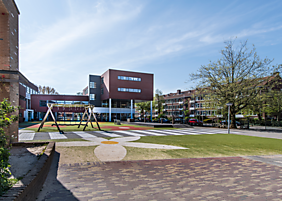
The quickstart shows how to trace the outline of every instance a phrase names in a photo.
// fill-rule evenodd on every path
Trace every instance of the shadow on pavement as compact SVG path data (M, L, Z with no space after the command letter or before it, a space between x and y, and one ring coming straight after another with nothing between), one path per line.
M57 180L58 170L59 161L60 155L58 152L55 152L53 160L48 174L42 189L38 196L36 200L41 201L55 201L61 200L74 201L78 201L78 200L71 192L71 191L65 188L60 181Z

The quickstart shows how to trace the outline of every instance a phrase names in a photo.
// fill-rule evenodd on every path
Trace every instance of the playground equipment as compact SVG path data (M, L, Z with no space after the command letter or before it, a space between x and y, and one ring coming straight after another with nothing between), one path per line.
M91 120L91 118L92 114L97 125L99 130L101 130L98 122L94 112L93 113L94 105L73 104L60 104L48 103L47 105L48 109L38 129L38 133L42 127L43 129L43 126L49 114L51 114L52 119L53 119L56 126L60 134L64 134L64 131L61 130L59 126L60 125L69 126L78 125L78 129L82 124L83 119L84 121L85 116L87 116L87 121L83 129L84 132L86 128L86 126L87 128L89 121L93 129L94 127ZM78 107L82 107L84 108L84 112L79 124L66 124L64 121L64 124L58 124L56 120L52 111L52 109L55 107L59 108L62 107L64 111L66 107L72 108L70 107L75 107L75 109ZM88 113L89 111L89 115Z

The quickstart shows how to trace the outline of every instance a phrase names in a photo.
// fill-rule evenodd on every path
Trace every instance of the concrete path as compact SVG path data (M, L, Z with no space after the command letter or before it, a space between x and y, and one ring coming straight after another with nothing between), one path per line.
M141 143L133 142L140 139L139 135L138 137L130 137L114 138L109 140L102 138L94 137L90 138L88 137L83 139L89 140L87 141L80 141L62 142L58 142L57 141L56 146L60 147L61 146L65 147L78 146L99 146L94 149L94 153L99 160L102 161L119 161L123 159L126 155L127 151L125 147L149 148L158 149L189 149L183 147L168 145L157 144L147 143Z
M282 167L282 155L271 155L269 156L244 156L244 158L250 159L266 163L273 165L279 166Z
M239 157L213 158L181 159L138 161L101 162L82 164L59 164L59 154L56 154L47 179L41 192L37 199L42 201L53 200L79 200L83 201L90 200L181 200L207 200L211 201L220 200L254 200L259 201L264 200L281 200L282 196L282 169L281 167L257 161Z

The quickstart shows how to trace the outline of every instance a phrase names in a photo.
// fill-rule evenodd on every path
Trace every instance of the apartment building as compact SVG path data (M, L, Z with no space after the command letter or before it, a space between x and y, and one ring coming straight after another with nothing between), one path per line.
M184 118L185 116L185 110L190 109L192 102L190 101L194 98L194 94L195 90L191 90L185 91L177 90L177 92L175 93L171 93L163 95L164 100L162 104L163 106L163 114L169 117L173 116L176 118ZM157 113L154 115L156 116L159 114Z
M84 95L89 95L89 103L95 106L94 110L98 115L98 119L105 121L113 121L114 119L125 120L129 118L132 119L134 118L135 110L134 105L139 102L146 101L153 101L153 89L154 75L149 73L145 73L128 71L116 70L110 69L101 75L89 75L89 83L87 87L83 91Z

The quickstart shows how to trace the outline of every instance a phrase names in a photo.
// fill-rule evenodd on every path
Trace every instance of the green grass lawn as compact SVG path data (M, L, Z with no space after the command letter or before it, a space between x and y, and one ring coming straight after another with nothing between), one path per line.
M172 136L151 136L143 137L136 142L150 143L172 145L190 148L186 150L175 150L153 149L126 147L127 155L123 160L139 160L162 159L185 158L214 157L242 156L251 155L271 155L282 154L282 140L276 139L264 138L240 135L226 134L216 134L212 135L194 135ZM95 161L99 160L94 155L95 145L90 147L57 147L56 150L60 152L66 163L73 163L74 159L80 162ZM67 140L53 140L58 142ZM73 138L67 141L74 141Z
M139 140L134 142L139 142L161 144L172 145L185 147L190 149L184 150L165 150L149 149L135 148L127 147L128 154L124 160L139 160L148 159L181 158L213 157L232 156L257 155L267 155L282 154L282 140L278 139L263 138L239 135L216 134L214 135L200 135L166 136L153 136L143 137Z

